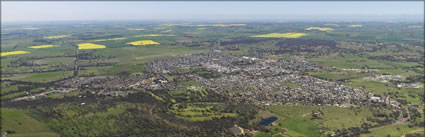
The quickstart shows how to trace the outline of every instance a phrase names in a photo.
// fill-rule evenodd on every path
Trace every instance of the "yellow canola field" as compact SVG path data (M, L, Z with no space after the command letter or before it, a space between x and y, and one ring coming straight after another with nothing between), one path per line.
M130 30L141 31L146 29L143 28L129 28L126 30Z
M167 27L176 26L189 26L186 24L161 24L157 26L169 26Z
M408 28L422 28L424 26L408 26Z
M133 37L152 37L165 36L175 36L177 35L169 34L147 34L143 35L137 35Z
M38 30L40 28L30 27L27 27L22 29L26 30Z
M72 35L56 35L52 36L48 36L44 37L46 39L57 39L62 38L69 37Z
M173 31L171 30L163 30L165 31L161 31L161 33L167 33Z
M349 25L349 27L362 27L362 25Z
M1 51L0 56L7 56L11 55L26 54L31 52L23 51L12 51L8 52L2 52Z
M37 49L41 48L45 48L56 47L55 45L41 45L37 46L30 46L29 48Z
M157 28L153 28L156 29L167 29L167 27L155 27Z
M308 35L309 34L303 33L269 33L271 34L258 35L250 36L253 37L266 37L277 38L281 37L286 38L297 38Z
M332 31L335 29L329 28L315 27L310 27L305 29L306 30L314 30L327 31Z
M247 24L209 24L205 25L196 25L194 26L201 27L209 26L220 27L224 27L239 26L244 26Z
M92 41L99 42L105 41L116 40L124 40L128 38L122 37L120 38L116 38L104 39L94 40Z
M159 45L160 43L150 40L142 40L140 41L136 41L127 43L127 44L135 46L151 45Z
M247 24L201 24L197 25L185 24L162 24L159 26L187 26L202 27L212 26L215 27L224 27L239 26L244 26Z
M78 49L99 49L106 48L106 46L104 45L95 44L91 43L81 43L83 44L78 44Z

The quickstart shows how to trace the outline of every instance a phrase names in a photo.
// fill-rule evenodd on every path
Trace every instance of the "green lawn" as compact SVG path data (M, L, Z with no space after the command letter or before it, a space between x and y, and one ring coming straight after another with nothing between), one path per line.
M279 119L279 123L281 124L280 128L285 128L288 130L287 134L291 136L318 136L320 135L318 131L317 132L318 125L311 120L307 117L303 117L301 116L310 112L311 112L311 106L288 106L274 105L276 106L271 106L266 109L277 115Z
M284 82L283 85L284 85L291 88L296 89L296 88L300 88L301 87L297 84L289 82Z
M198 86L199 87L200 86L199 83L198 83L194 81L184 81L180 83L184 84L183 85L188 87L191 86Z
M390 91L394 91L395 89L389 84L387 85L384 83L376 81L372 81L366 80L354 79L356 80L353 80L349 83L347 85L357 88L362 88L367 91L373 93L383 95L384 93L385 92Z

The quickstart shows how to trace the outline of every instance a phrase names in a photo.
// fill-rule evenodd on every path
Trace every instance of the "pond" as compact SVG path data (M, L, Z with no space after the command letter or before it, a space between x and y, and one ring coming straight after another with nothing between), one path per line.
M278 118L274 116L270 117L269 117L265 119L264 119L259 123L261 126L265 126L270 124L277 120Z

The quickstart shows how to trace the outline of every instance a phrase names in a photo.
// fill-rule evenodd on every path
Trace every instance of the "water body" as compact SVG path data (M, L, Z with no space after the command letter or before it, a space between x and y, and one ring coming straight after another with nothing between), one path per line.
M274 116L270 117L269 117L265 119L264 119L259 123L261 126L265 126L270 124L277 120L278 118Z

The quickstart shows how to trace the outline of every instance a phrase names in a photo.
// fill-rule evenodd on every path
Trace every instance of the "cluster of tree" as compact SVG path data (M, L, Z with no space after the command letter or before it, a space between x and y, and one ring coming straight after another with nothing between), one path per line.
M46 65L48 64L43 64L35 63L35 60L38 60L51 58L68 57L73 57L75 56L67 55L59 55L55 56L51 56L35 57L36 56L28 57L21 57L16 60L11 61L7 66L10 67L14 67L31 66L39 66Z
M8 67L15 67L30 66L36 66L47 65L45 64L41 64L35 63L35 58L33 57L31 58L20 58L16 60L11 61L8 65Z
M67 96L63 98L43 98L38 100L11 102L1 104L5 107L25 108L31 111L31 116L44 122L54 131L63 136L152 136L165 137L170 136L174 137L193 136L205 137L210 136L229 136L227 129L236 124L244 128L257 128L256 125L252 125L247 122L254 118L258 111L257 107L251 104L233 102L211 91L208 91L208 97L202 98L193 98L193 100L185 100L188 102L223 102L225 107L220 109L224 112L229 113L237 113L238 117L223 117L201 122L186 121L168 113L169 103L161 102L152 97L149 93L143 92L137 92L125 97L113 97L86 93L81 96ZM155 94L164 94L168 91L157 90Z
M404 136L406 137L424 137L424 134L418 133L409 133Z
M27 81L9 80L1 80L3 81L12 82L11 85L25 85L23 86L18 86L18 89L10 91L6 93L1 94L1 96L4 96L10 94L21 92L29 91L32 89L44 87L57 87L56 83L60 81L61 81L73 78L74 77L65 77L64 79L54 80L56 81L51 81L44 83L33 82ZM2 102L8 102L12 99L2 99ZM26 96L26 94L22 94L22 95L17 96L14 98L19 97ZM36 93L38 92L34 92L32 93ZM38 91L41 92L42 90Z
M361 134L370 133L370 132L366 126L361 126L363 127L354 127L338 129L334 131L334 135L329 134L326 136L330 137L332 136L337 137L357 137L361 135Z
M284 47L294 47L303 46L312 47L319 46L323 46L331 48L336 48L337 43L335 41L329 40L325 40L307 39L283 39L285 40L281 40L275 44L277 45L275 46Z
M410 119L411 121L415 121L417 118L421 118L422 117L421 113L417 111L417 109L412 107L408 107L409 115L410 115Z
M348 49L342 48L337 47L337 43L335 41L327 40L302 39L285 39L279 41L275 43L275 46L279 47L279 49L272 50L271 54L280 54L289 53L297 55L297 54L301 54L311 56L317 56L328 55L338 53L336 54L351 53L357 53L357 51L352 49Z
M13 72L4 72L1 74L20 74L33 73L48 72L62 72L71 71L72 69L65 67L64 68L60 68L44 69L40 69L34 68L30 71Z
M424 103L425 103L425 93L419 93L418 96L419 96L421 101Z
M406 77L405 81L402 82L407 83L418 83L416 82L421 83L425 83L425 79L424 75L412 75L407 77Z
M246 55L254 57L263 58L267 56L272 55L282 54L286 52L287 51L283 51L278 49L279 50L268 49L264 49L256 48L258 49L253 48L249 48L251 49L248 49L248 54ZM298 55L300 53L294 53L294 55Z
M21 32L7 32L9 33L1 34L2 37L6 37L17 36L23 38L21 37L26 37L27 33Z
M236 38L230 41L220 41L220 46L227 46L231 45L244 44L253 44L257 43L270 41L273 40L277 40L273 38L255 39L257 38Z
M33 42L38 42L42 43L51 44L52 42L52 40L48 39L37 39L32 41Z
M29 91L32 89L34 89L34 87L26 85L22 85L24 86L18 86L16 90L14 90L7 92L1 94L1 96L5 96L11 94L22 92ZM36 92L30 92L33 93L38 93ZM7 100L9 99L4 99Z
M200 47L202 43L200 42L193 42L191 43L185 43L184 45L188 47Z
M389 124L398 119L401 114L401 112L399 111L394 111L388 112L384 111L387 109L383 109L387 106L380 106L382 107L376 106L372 109L371 107L370 111L372 112L372 117L365 118L367 119L365 120L372 122L377 123L374 127L380 126L383 125ZM405 114L404 111L403 113Z
M227 50L231 50L235 51L240 50L239 46L237 45L227 45L229 46L225 46L224 49Z
M372 56L368 57L368 59L377 60L385 60L397 62L403 62L401 61L412 62L420 62L422 58L418 56L406 55L397 55L399 56L393 55L382 55L380 56Z
M115 58L115 56L110 56L112 55L107 56L101 55L94 55L93 52L82 52L84 53L79 53L78 55L78 59L83 60L89 60L104 59L108 59Z

